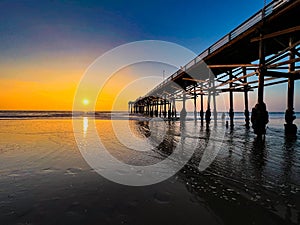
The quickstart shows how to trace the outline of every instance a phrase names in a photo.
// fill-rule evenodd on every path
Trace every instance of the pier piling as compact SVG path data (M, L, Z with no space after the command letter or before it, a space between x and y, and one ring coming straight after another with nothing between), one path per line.
M294 79L291 74L288 79L288 85L287 104L287 109L285 113L285 122L286 120L285 129L285 133L289 135L296 135L297 131L297 127L293 122L296 118L294 110ZM295 62L291 62L289 66L289 73L292 74L295 70ZM289 53L290 57L290 60L293 60L295 57L295 49L293 48L291 48ZM291 37L289 43L290 48L293 44L293 38Z
M194 94L193 98L194 102L194 118L196 122L197 119L197 98L196 89L196 85L194 85Z
M215 124L217 121L217 111L216 96L215 81L213 78L212 83L213 88L212 86L213 91L212 89L213 93L213 104L214 108L213 112L214 120Z
M230 124L230 125L231 130L234 126L234 116L233 101L233 86L232 81L229 85L229 100L230 106L229 110ZM229 79L231 80L233 79L233 75L231 69L229 72Z
M247 79L246 75L247 73L246 68L243 68L243 74L245 78L244 77L244 82L246 85L244 87L244 102L245 108L244 112L245 118L245 123L246 123L245 125L248 130L250 127L249 108L248 110L249 106L247 105L249 105L248 100L248 90Z
M182 109L180 113L180 120L184 120L185 119L187 114L186 109L186 92L184 89L183 94L182 105Z
M211 111L210 107L211 95L211 80L209 77L209 87L208 94L207 105L207 109L205 114L206 126L208 129L211 119Z
M203 89L203 85L201 82L201 89L200 98L201 96L200 101L200 105L201 109L200 107L200 112L201 126L203 126L204 120L204 109L203 94L204 96Z
M265 66L265 48L264 41L262 38L262 34L260 35L261 39L259 42L259 61L258 82L258 101L254 108L252 110L251 120L253 129L254 129L254 133L258 135L264 135L266 132L266 125L269 121L269 117L268 112L266 108L266 104L264 102L264 81L267 70Z

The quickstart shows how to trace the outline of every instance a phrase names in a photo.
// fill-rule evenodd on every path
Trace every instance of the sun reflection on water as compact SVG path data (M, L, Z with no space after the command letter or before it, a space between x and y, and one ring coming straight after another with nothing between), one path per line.
M88 128L88 124L89 120L88 122L88 117L83 117L83 134L85 138L87 133Z

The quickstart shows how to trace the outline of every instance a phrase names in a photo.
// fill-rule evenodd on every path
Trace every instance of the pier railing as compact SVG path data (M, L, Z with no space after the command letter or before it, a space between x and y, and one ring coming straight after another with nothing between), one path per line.
M206 57L222 47L239 36L264 19L268 16L270 16L273 12L282 7L287 3L292 1L294 0L274 0L243 23L229 33L223 37L218 41L205 50L195 58L189 62L184 66L166 79L148 93L146 96L148 96L152 94L157 90L164 86L167 83L175 78L181 73L188 70L189 69L198 63Z

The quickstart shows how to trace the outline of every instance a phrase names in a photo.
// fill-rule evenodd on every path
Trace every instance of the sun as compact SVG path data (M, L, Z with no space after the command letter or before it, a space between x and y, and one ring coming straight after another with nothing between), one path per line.
M84 105L88 105L89 104L89 100L88 99L84 99L83 102Z

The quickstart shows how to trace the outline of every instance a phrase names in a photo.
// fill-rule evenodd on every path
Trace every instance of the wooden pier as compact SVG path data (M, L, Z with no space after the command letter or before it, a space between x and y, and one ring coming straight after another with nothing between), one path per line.
M177 117L176 106L176 101L182 101L183 106L180 115L181 120L187 115L185 104L187 99L193 99L195 120L197 118L197 97L200 97L200 118L202 126L205 122L209 126L212 115L215 121L217 116L216 105L216 95L229 92L229 106L230 128L234 127L234 92L244 93L245 115L246 128L250 128L250 120L254 131L258 135L266 134L266 126L268 122L268 113L264 98L264 87L284 83L288 84L287 107L285 114L285 133L294 136L297 132L297 126L292 123L295 119L294 104L294 82L300 78L300 66L296 63L300 62L300 0L277 0L270 3L246 21L204 51L157 86L144 96L128 103L130 112L142 114L153 117L162 117L171 119ZM250 119L248 92L257 89L257 104L253 107ZM206 110L204 113L204 96L208 97ZM213 106L213 112L211 112L211 102Z

